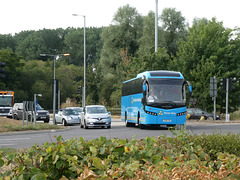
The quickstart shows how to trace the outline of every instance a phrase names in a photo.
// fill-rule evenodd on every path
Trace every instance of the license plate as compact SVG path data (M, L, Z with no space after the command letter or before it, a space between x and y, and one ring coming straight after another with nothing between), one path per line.
M46 119L46 117L39 117L42 119Z
M171 122L171 120L167 119L163 119L163 122Z

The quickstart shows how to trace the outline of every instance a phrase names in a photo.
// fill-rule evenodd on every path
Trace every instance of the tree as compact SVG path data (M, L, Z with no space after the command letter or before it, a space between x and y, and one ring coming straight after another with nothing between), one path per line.
M5 70L5 79L1 80L1 86L0 84L2 91L3 89L8 90L14 90L16 89L20 86L21 82L20 75L21 68L23 65L22 61L21 63L21 58L14 53L9 51L4 50L0 50L0 62L4 62L6 63Z
M51 62L47 62L36 60L32 60L30 61L24 62L23 61L24 65L21 69L20 77L21 81L21 85L18 88L18 92L14 93L16 94L16 102L31 101L33 100L34 94L42 94L44 98L41 98L41 106L42 106L47 109L50 109L52 104L51 96L52 92L52 87L51 89L52 83L52 69ZM23 95L24 96L19 96L19 95Z
M167 8L165 9L164 9L160 18L162 22L162 30L163 36L160 40L160 47L165 47L168 51L169 55L171 55L175 56L178 49L178 45L177 42L181 39L185 39L187 34L187 27L185 22L185 18L182 15L180 11L176 11L176 9L174 8Z
M150 11L147 16L144 17L143 35L142 36L140 39L139 56L145 56L149 54L151 50L151 54L152 53L154 52L155 40L155 16L154 12Z
M230 39L232 38L230 29L225 29L222 24L222 22L217 22L215 18L214 18L206 24L206 20L200 21L192 26L189 30L189 34L186 40L182 40L179 44L179 50L177 53L177 58L175 58L173 62L170 63L171 68L179 71L183 73L184 77L192 83L193 87L193 97L198 98L198 106L203 108L207 110L213 110L212 100L209 95L210 83L210 77L217 76L215 77L222 78L226 76L226 55L229 55L234 50L234 45L232 45ZM223 100L226 92L222 92L219 87L217 101L219 109L222 113L225 106ZM229 72L234 73L233 68L230 64L236 63L236 56L235 59L229 56ZM232 99L230 103L231 108L235 104L239 104L239 100Z
M66 46L64 50L72 55L67 58L69 64L79 65L83 65L84 61L84 29L82 28L75 29L73 28L68 28L69 33L68 34L65 38L64 42ZM86 28L86 63L91 65L99 62L101 49L102 47L102 43L101 36L102 28Z
M0 33L0 50L5 50L9 49L14 52L16 48L16 43L12 35L8 34L6 35L1 35Z
M133 56L137 54L136 53L139 47L139 39L140 39L142 35L142 31L143 19L141 15L140 16L136 9L137 8L133 8L128 5L122 7L120 7L115 15L114 14L113 23L116 25L111 25L103 30L102 36L103 42L103 47L102 49L100 62L101 64L108 72L112 70L116 70L116 67L121 60L120 53L121 49L128 49L129 55L129 56Z
M35 60L40 58L40 54L61 54L64 47L63 39L65 34L64 34L62 29L51 30L49 29L42 29L44 30L25 32L22 34L17 35L16 39L18 39L18 44L16 52L18 55L23 56L25 60ZM45 60L47 59L41 58Z
M103 71L102 80L100 83L100 88L101 86L99 98L100 98L100 103L104 103L106 105L119 105L122 80L125 72L121 72L119 68L121 66L123 53L126 59L130 59L131 56L136 56L139 46L139 40L142 35L143 17L137 12L136 8L131 7L127 4L126 6L120 7L114 16L113 21L114 24L109 26L104 29L102 33L103 47L101 52L100 65ZM114 99L119 95L118 100Z

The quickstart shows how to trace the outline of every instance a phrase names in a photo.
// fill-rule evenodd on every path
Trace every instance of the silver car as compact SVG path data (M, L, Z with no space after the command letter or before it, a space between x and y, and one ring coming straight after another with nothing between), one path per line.
M69 125L78 124L80 123L80 119L79 114L75 111L71 109L60 109L56 115L55 114L56 123L61 124L64 126Z
M104 128L105 127L109 129L111 128L111 113L107 111L105 107L101 105L92 105L88 106L85 106L81 115L81 119L80 126L82 129L83 127L86 129L89 127L100 127Z

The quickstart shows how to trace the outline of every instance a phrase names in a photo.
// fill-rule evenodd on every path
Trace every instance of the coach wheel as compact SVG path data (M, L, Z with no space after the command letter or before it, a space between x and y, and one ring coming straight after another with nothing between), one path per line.
M125 123L126 127L130 127L130 125L127 120L127 112L125 112Z

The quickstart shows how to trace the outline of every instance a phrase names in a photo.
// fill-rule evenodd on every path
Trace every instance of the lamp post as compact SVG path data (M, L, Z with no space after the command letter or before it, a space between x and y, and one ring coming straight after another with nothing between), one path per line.
M85 107L85 101L86 87L86 19L85 15L71 14L74 16L80 16L84 18L84 80L83 95L83 107Z
M55 71L55 63L56 59L60 56L68 56L71 54L60 54L56 55L50 54L40 54L40 56L46 56L55 58L53 60L53 122L54 126L56 123L55 117L56 109L56 86Z
M158 0L154 0L156 1L156 5L155 20L155 52L157 52L158 46Z
M34 94L34 126L36 126L36 112L37 114L36 105L36 96L42 97L42 94Z

